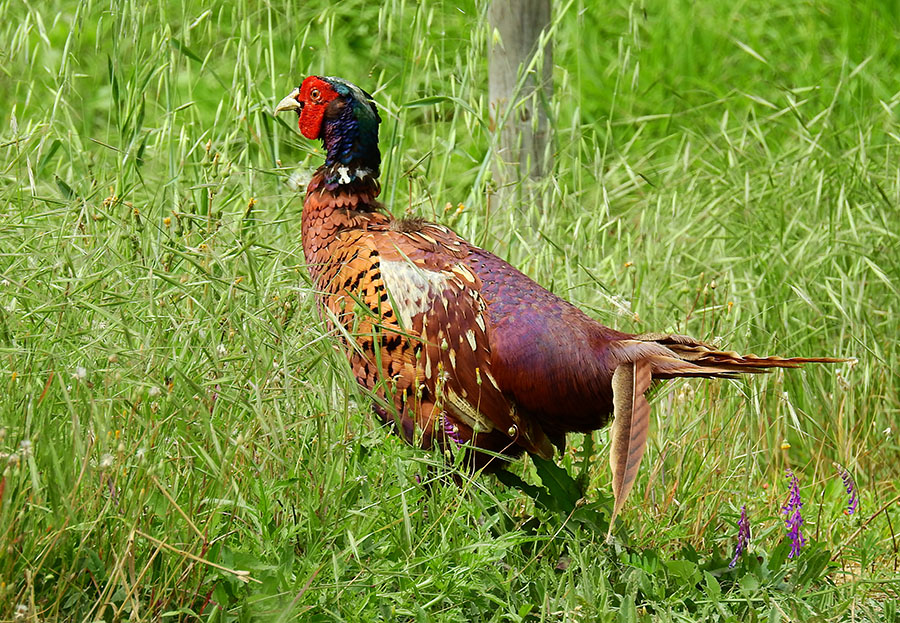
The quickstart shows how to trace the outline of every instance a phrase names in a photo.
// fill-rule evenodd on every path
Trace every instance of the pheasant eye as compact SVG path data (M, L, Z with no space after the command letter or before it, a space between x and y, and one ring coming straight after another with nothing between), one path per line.
M320 100L321 96L320 92L317 88L313 88L310 93L310 98L318 102Z

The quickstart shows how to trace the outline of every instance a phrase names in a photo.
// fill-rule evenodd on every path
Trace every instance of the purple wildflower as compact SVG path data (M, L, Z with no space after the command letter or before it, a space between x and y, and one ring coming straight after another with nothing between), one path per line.
M801 509L803 505L800 495L798 480L790 469L786 473L790 480L790 489L789 498L787 504L782 507L782 512L785 516L786 525L789 530L788 535L791 541L791 550L789 554L789 559L799 555L800 548L805 545L806 541L802 534L801 529L804 522L801 513Z
M729 564L729 568L733 568L735 567L740 556L746 549L749 544L751 536L749 522L746 510L746 505L742 505L740 518L738 522L738 541L733 559Z
M442 418L443 431L446 437L453 440L458 446L463 445L463 440L460 436L458 426L445 415Z
M839 472L847 493L849 495L848 506L846 510L846 514L851 515L855 514L856 510L858 509L859 501L854 479L848 470L839 465L837 465Z

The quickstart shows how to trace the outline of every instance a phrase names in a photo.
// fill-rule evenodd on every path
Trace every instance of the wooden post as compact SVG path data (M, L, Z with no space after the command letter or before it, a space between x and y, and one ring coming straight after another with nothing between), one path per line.
M551 18L550 0L492 0L488 14L490 26L489 87L491 125L495 132L499 131L494 169L495 180L501 189L526 179L538 179L549 171L552 164L548 151L549 130L546 111L546 106L552 95L552 44L548 41L542 51L538 50L541 33L549 29ZM522 73L527 70L534 56L542 53L527 73L521 89L517 89ZM509 193L501 192L500 197L509 197ZM507 115L511 103L513 108Z

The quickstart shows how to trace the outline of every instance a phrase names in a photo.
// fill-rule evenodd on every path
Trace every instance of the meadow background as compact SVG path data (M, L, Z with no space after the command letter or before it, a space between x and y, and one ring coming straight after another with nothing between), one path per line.
M554 4L554 173L527 205L497 205L490 177L491 146L486 96L489 31L482 2L225 2L0 1L0 473L0 620L620 621L897 621L900 466L897 332L900 327L900 10L896 2L619 0ZM577 481L579 504L527 494L488 475L454 486L444 457L408 447L379 427L316 314L298 237L302 197L295 185L322 161L322 149L299 136L291 117L273 118L271 108L309 73L343 76L375 94L382 111L383 201L393 213L436 217L610 325L627 331L675 330L757 354L856 356L859 363L776 373L747 381L671 382L655 393L648 453L612 547L603 543L610 499L606 433L574 438L560 464ZM781 507L787 496L786 468L800 479L808 544L798 559L788 559ZM735 569L729 570L741 505L748 509L754 541ZM858 513L846 516L847 497L834 462L850 469L862 498ZM533 486L541 483L527 460L512 470Z

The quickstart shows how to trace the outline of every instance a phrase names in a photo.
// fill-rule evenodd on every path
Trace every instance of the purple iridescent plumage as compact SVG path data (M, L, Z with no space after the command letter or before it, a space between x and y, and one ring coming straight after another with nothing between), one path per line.
M733 558L729 565L730 569L736 566L738 559L748 546L751 539L749 522L746 509L746 505L742 505L740 518L738 522L738 542L735 549L735 553Z
M354 89L358 91L355 98L343 103L336 117L330 120L325 126L322 138L326 151L326 165L331 166L340 164L362 166L368 169L370 174L377 178L379 172L381 159L378 147L378 126L380 119L376 107L367 93L337 78L329 77L325 78L340 95L348 95Z
M789 555L789 559L799 555L800 548L805 545L806 541L802 534L801 529L804 522L801 514L801 510L803 505L800 495L799 486L799 481L791 470L787 470L786 474L790 481L790 489L788 502L782 508L782 512L785 516L786 527L788 528L788 536L791 541L791 549Z

